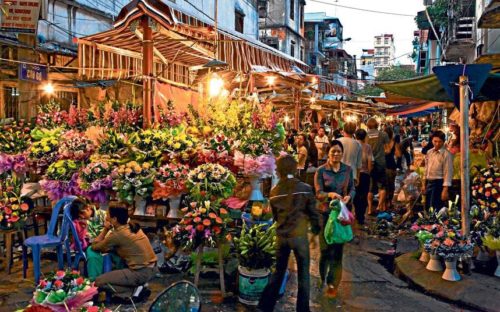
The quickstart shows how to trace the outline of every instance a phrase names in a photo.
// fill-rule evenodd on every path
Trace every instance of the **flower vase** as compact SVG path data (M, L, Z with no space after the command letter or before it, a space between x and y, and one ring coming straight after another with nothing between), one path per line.
M422 250L422 252L420 256L419 261L426 263L429 262L430 258L430 256L428 252L424 250Z
M179 209L181 204L181 199L182 195L174 195L168 197L169 201L169 209L168 213L167 218L177 219L181 218L180 211Z
M134 215L141 216L147 215L146 214L146 207L147 203L146 201L143 197L139 196L136 195L134 199L135 200L134 207L135 205Z
M457 270L457 259L455 256L454 258L448 259L445 260L445 264L446 268L442 276L443 279L449 281L460 281L461 277Z
M442 264L441 264L439 255L432 253L430 255L430 260L427 265L426 268L427 270L432 271L438 272L443 271L443 269Z
M261 178L262 177L254 175L256 176L250 176L250 183L252 188L251 193L249 199L251 201L262 201L265 199L261 190Z
M496 250L497 266L496 270L494 274L496 277L500 277L500 250Z
M481 248L480 248L478 253L475 260L483 262L488 262L490 259L489 253Z

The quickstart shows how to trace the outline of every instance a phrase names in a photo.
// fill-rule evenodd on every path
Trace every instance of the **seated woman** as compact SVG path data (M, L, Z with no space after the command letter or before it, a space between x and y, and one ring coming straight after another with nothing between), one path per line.
M87 221L93 216L93 211L91 207L85 202L79 198L72 202L70 208L70 213L76 232L76 234L83 250L85 250L89 243L89 238L87 230ZM71 245L71 249L75 250L75 245L74 240Z
M149 281L156 274L156 263L157 259L149 240L137 224L128 223L128 209L120 207L109 207L108 214L104 229L91 245L92 250L99 252L107 252L114 250L125 262L128 268L113 271L105 273L97 277L94 284L100 289L111 293L119 299L125 300L131 297L133 290ZM108 235L111 228L115 229Z

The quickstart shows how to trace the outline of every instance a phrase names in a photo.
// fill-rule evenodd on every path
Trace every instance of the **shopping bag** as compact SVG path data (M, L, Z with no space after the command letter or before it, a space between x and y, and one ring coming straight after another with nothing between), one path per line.
M340 208L340 212L338 218L338 219L342 225L349 225L353 223L354 219L354 217L347 207L344 202L340 201L339 202Z
M338 219L339 214L339 210L336 209L331 211L324 231L324 236L325 240L329 245L334 244L341 244L349 242L353 239L353 234L352 229L350 225L342 225Z

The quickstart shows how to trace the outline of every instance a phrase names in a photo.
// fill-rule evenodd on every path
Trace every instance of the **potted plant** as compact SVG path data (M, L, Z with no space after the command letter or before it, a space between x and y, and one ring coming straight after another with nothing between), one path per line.
M255 225L248 227L244 224L239 238L234 238L235 249L238 254L239 264L238 270L239 272L239 301L245 304L252 305L257 305L260 297L266 285L268 284L270 276L270 268L274 265L276 253L276 223L266 229L266 224Z

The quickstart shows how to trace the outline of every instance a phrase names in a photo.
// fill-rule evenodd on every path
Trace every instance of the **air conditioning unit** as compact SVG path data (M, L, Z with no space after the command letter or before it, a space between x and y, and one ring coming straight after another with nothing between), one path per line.
M268 14L268 0L258 0L257 6L258 10L259 18L266 18Z
M425 6L431 6L433 4L433 0L423 0L424 7Z

